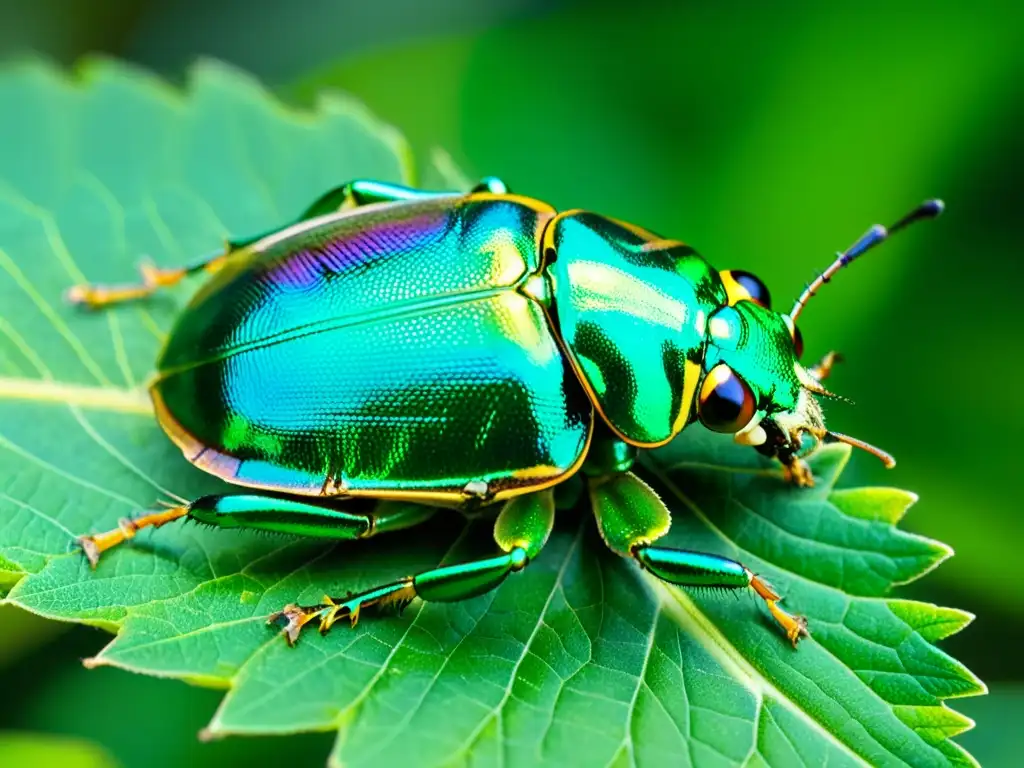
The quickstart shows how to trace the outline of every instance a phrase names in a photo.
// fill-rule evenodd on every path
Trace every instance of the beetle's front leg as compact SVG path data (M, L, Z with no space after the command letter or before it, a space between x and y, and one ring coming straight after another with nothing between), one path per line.
M621 555L634 558L644 569L665 581L680 586L705 587L728 589L750 588L764 600L770 612L795 647L801 637L808 636L806 619L789 613L780 607L781 596L763 579L735 560L712 554L651 545L666 534L670 526L670 513L655 492L635 475L627 473L591 480L590 487L592 504L601 534L609 548Z
M463 600L485 593L499 586L510 573L521 570L539 553L546 542L553 526L555 504L553 491L546 490L514 498L506 503L499 514L494 529L494 538L503 553L492 557L436 568L352 595L341 598L324 597L321 604L310 606L289 605L268 619L268 623L282 626L282 633L290 645L294 645L303 627L313 621L318 621L321 634L326 633L338 619L347 618L355 626L363 609L372 606L396 605L401 609L417 596L426 601L451 602Z
M815 483L813 474L807 462L794 455L787 458L779 457L780 462L782 463L784 479L789 482L798 487L805 488L809 488L813 487Z
M790 436L785 432L771 419L762 419L759 425L766 432L764 441L754 446L760 454L769 458L778 460L782 467L785 481L799 487L812 488L815 483L813 474L808 464L797 454L801 447L799 440Z

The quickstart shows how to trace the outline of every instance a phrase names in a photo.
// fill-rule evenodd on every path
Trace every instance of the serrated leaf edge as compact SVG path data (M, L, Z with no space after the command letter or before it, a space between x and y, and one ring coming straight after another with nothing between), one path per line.
M863 486L861 487L833 489L830 494L830 498L836 506L848 516L853 516L863 519L875 520L893 525L898 524L905 516L911 507L919 501L918 495L912 492L890 486ZM880 518L866 518L846 512L845 505L851 497L856 501L858 496L874 496L887 494L891 496L891 501L900 501L900 507L890 517ZM836 503L837 499L841 503Z
M929 602L898 598L888 598L888 606L898 617L925 637L922 629L943 625L953 625L952 629L925 639L931 642L939 641L958 633L971 624L976 617L973 613L961 609L937 605ZM939 612L943 618L941 621L916 625L896 609L904 605L911 606L928 606Z
M143 78L157 90L181 105L195 84L209 70L227 71L237 78L254 84L266 97L266 103L291 119L314 118L341 106L348 114L363 120L373 131L388 141L403 166L403 174L411 181L415 176L411 149L399 131L377 120L364 106L344 96L331 94L321 96L312 112L298 110L283 103L245 72L217 61L203 60L190 68L186 88L178 90L144 69L97 56L82 61L73 71L77 77L68 77L64 71L32 58L6 65L7 71L23 66L38 70L65 86L87 85L100 67L113 66ZM691 635L757 697L759 707L767 695L781 702L859 762L866 762L775 687L749 664L684 593L650 577L650 585L660 596L660 603L684 626L696 629ZM151 415L151 407L143 392L106 386L92 387L39 380L2 377L0 381L0 399L20 399L51 402L102 410ZM777 470L753 469L694 462L681 462L678 466L700 467L711 470L763 475L781 475ZM185 677L146 670L146 674L171 679L184 679L195 684L222 689L226 688L223 678ZM917 536L944 551L943 556L916 576L898 584L908 583L928 573L953 554L952 547L927 537ZM118 630L121 624L106 621L66 619L71 622ZM987 692L986 685L961 665L962 670L974 680L983 692ZM836 474L841 473L849 457L849 448L843 446L845 456L838 465ZM968 723L959 733L974 727L973 719L948 710ZM974 617L966 612L960 612L970 618L944 637L962 630ZM31 610L5 597L1 602ZM950 740L974 765L975 759ZM97 657L89 667L108 663ZM975 695L963 692L946 698ZM680 498L693 508L692 504L680 493Z
M669 594L674 602L695 620L688 625L705 631L714 643L707 645L702 637L692 632L692 636L723 665L729 658L730 668L743 673L746 679L763 683L764 688L749 688L758 697L759 707L767 691L799 716L866 765L870 765L795 703L784 695L745 660L739 652L714 626L683 591L669 586L652 577L648 577L653 587ZM674 469L698 466L708 470L768 476L782 476L781 472L765 468L730 467L709 463L677 462L664 467L652 461L644 461L645 466L716 535L727 543L732 543L704 513L666 474ZM958 660L953 659L961 677L976 686L978 690L941 697L939 704L927 706L944 710L970 723L957 733L962 733L974 727L974 721L949 707L945 700L986 694L988 690L986 685ZM941 542L916 534L907 534L931 543L944 554L914 577L894 585L910 583L931 571L953 554L952 548ZM830 445L822 448L819 454L838 453L834 478L838 478L847 464L852 450L849 446ZM978 766L976 759L960 745L946 737L944 743L949 745L967 760L969 765ZM858 600L883 602L891 608L893 598L883 597L857 596ZM812 581L799 574L787 571L795 580ZM820 587L840 592L836 588L817 582L810 582ZM943 637L953 635L968 625L968 621ZM926 638L921 637L938 652L945 653ZM896 712L896 705L885 702L889 706ZM913 631L918 632L909 622L905 622ZM919 601L904 600L905 604ZM972 617L967 612L959 612Z

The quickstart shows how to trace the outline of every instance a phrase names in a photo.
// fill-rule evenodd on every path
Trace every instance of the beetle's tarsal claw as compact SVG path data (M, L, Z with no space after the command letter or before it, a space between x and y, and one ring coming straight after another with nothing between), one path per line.
M78 542L87 558L93 570L97 567L100 557L101 551L94 540L93 536L86 535L78 538Z
M142 262L139 267L141 282L135 284L115 285L82 284L70 287L64 294L65 300L72 304L83 306L95 310L114 304L146 298L161 288L175 285L190 271L186 268L161 269L147 259Z
M120 544L124 541L133 538L138 528L132 521L123 517L118 523L118 527L109 531L79 537L78 541L92 568L96 568L102 553Z
M67 289L64 293L64 299L67 303L93 308L97 307L95 291L90 285L83 284L73 286Z
M805 617L791 614L779 606L782 596L764 579L751 573L750 578L750 586L766 603L773 617L783 629L795 649L801 637L809 637L808 625Z
M775 619L783 629L795 649L801 637L809 637L808 624L804 616L791 614L779 606L778 601L768 600L767 603L769 609Z
M792 483L798 487L808 488L813 487L815 483L813 474L806 462L801 459L794 457L791 462L783 465L784 475L786 481Z
M288 604L282 610L271 615L267 620L267 624L281 626L281 633L291 647L295 645L304 626L321 613L325 606L303 607L296 604Z
M165 524L181 518L188 515L189 506L179 506L168 509L146 514L134 520L127 518L121 518L116 528L105 532L78 537L78 542L93 568L95 568L102 553L122 543L135 537L137 532L148 527L158 528Z
M97 310L110 305L141 298L150 295L154 289L145 285L105 286L99 285L81 284L73 286L64 292L64 298L68 303L92 310Z

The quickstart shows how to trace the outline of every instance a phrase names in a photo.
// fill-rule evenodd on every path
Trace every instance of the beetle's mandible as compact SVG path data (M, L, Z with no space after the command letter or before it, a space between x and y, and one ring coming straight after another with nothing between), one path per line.
M777 591L741 563L718 555L657 546L670 527L669 512L653 490L630 471L639 450L665 444L694 421L780 461L788 479L801 486L814 483L802 457L823 441L841 441L868 450L892 466L891 456L863 442L826 430L818 401L835 355L803 367L796 319L811 296L841 268L903 226L941 212L941 201L927 201L890 228L873 227L806 288L787 315L772 310L767 288L749 272L715 270L688 245L582 209L559 212L543 202L511 193L499 179L487 178L468 193L429 192L367 180L349 182L321 197L292 226L232 243L213 257L178 270L144 266L140 285L73 287L71 301L94 308L146 297L197 272L211 275L173 326L149 389L159 423L192 464L248 491L205 498L122 522L114 530L79 539L90 562L143 529L187 517L219 527L251 528L329 539L358 539L419 524L441 506L472 510L498 503L494 537L500 551L493 557L434 569L317 606L289 605L271 617L292 644L314 618L323 633L341 616L356 622L362 608L377 604L461 600L490 590L535 558L550 535L555 511L586 491L605 543L659 578L676 585L754 590L794 645L808 632L805 620L782 609Z

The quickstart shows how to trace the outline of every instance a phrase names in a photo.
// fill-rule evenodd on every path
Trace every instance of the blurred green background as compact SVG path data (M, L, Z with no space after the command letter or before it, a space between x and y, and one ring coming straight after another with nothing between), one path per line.
M1019 2L791 2L783 4L668 2L592 3L531 0L376 0L372 3L186 0L1 0L0 56L36 51L68 64L95 51L131 60L180 82L196 57L220 57L256 74L287 101L307 106L324 87L346 89L404 132L426 167L433 147L443 147L469 175L499 174L515 189L565 207L587 207L690 242L717 266L754 270L768 282L778 303L787 304L828 260L874 222L888 223L925 197L940 196L949 204L945 218L895 239L824 290L802 319L809 359L835 347L848 358L829 384L858 403L829 406L829 425L878 444L898 455L899 469L887 474L867 456L856 456L845 482L900 485L922 496L904 524L953 545L958 555L905 594L973 611L976 623L944 644L992 686L993 696L961 704L981 725L960 740L986 765L1018 765L1024 744L1024 596L1018 571L1024 538L1017 439L1024 429L1024 316L1014 291L1023 286L1024 8ZM0 702L0 728L71 735L95 742L116 762L128 766L224 765L238 761L319 763L330 738L245 740L201 745L192 737L214 711L219 694L106 669L87 672L79 665L108 639L97 630L59 628L4 609L0 614L0 689L18 692Z

